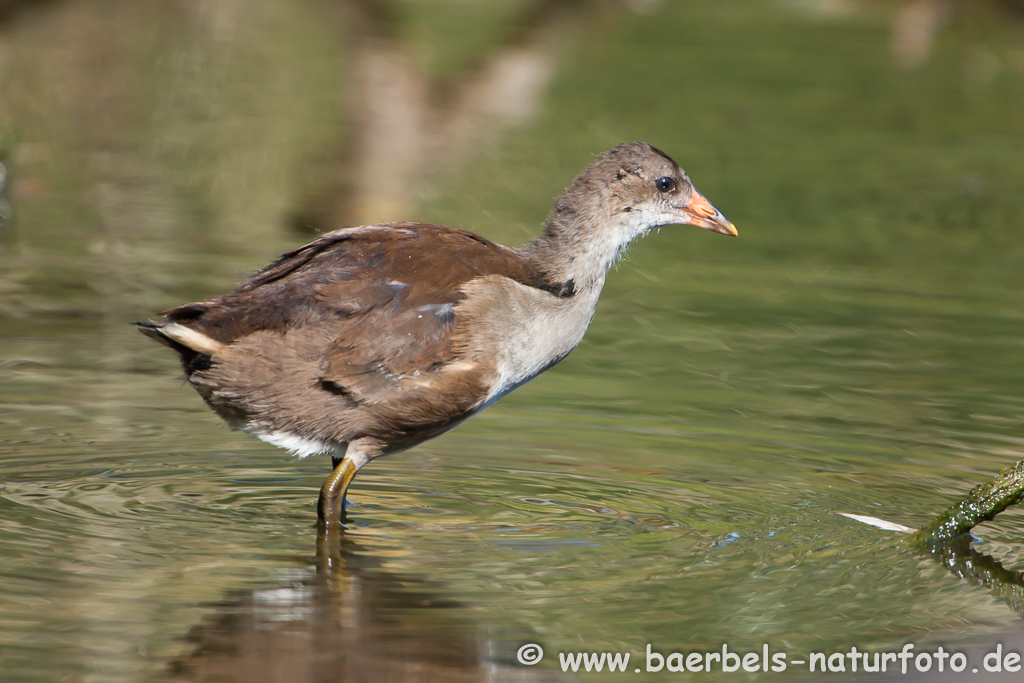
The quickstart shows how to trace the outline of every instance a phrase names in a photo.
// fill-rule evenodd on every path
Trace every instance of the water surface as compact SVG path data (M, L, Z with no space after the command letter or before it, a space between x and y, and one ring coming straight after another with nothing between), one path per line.
M319 3L271 2L252 12L213 12L186 3L164 10L68 2L28 10L3 25L0 119L17 218L0 229L0 667L10 681L206 680L228 674L250 680L408 679L467 680L554 677L557 652L732 649L883 650L992 637L1018 627L1019 617L1004 601L902 546L897 535L840 517L846 511L919 526L975 484L1024 455L1024 240L1024 68L1013 22L950 29L918 72L903 71L888 54L890 15L878 7L825 16L770 2L653 3L643 12L616 7L550 20L563 41L535 110L500 124L429 176L410 160L386 197L336 179L365 137L350 99L370 49L339 29L345 22ZM273 256L308 239L302 216L344 225L375 213L473 228L498 241L520 244L536 232L551 202L596 152L630 139L645 139L679 158L701 190L739 226L739 241L687 228L667 228L641 242L611 277L594 323L582 345L558 367L441 439L366 467L353 488L352 525L332 557L316 557L315 499L328 459L297 460L221 425L180 378L174 358L127 325L172 305L225 291ZM398 43L442 85L481 61L517 19L518 3L495 3L462 17L459 3L395 3ZM1012 510L979 530L978 548L1021 570L1024 515ZM540 667L516 668L514 651L523 642L541 643L548 655ZM121 29L102 47L81 28Z

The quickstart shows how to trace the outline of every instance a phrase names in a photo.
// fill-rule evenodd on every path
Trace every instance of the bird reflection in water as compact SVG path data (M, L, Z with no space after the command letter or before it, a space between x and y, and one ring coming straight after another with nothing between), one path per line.
M287 680L293 683L328 681L442 681L449 682L496 681L537 682L563 680L557 672L516 665L514 652L521 641L500 641L484 636L485 629L471 619L464 606L443 597L421 579L387 571L381 558L369 553L341 528L317 536L316 567L308 565L286 573L278 584L255 590L238 591L214 606L215 612L202 624L193 628L187 637L194 649L171 663L172 681L243 681L250 683Z

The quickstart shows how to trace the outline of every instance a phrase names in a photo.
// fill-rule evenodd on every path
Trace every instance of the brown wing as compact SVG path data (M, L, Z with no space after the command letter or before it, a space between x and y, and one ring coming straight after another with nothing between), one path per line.
M311 360L316 359L321 387L363 404L381 404L398 398L394 393L405 378L435 371L452 360L452 334L459 322L452 310L462 297L460 287L471 280L486 275L501 275L530 286L551 290L555 289L515 251L493 243L470 232L426 224L400 223L336 231L281 257L235 291L214 300L182 306L165 312L164 316L228 345L261 332L276 332L309 347L299 350ZM323 331L329 330L329 342L325 342ZM319 332L302 333L313 326Z

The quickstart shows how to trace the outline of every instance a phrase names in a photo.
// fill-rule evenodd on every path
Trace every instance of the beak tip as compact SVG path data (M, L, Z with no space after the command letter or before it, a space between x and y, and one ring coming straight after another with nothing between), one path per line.
M727 220L723 220L717 223L711 228L713 231L726 236L733 237L738 237L738 231L732 222Z

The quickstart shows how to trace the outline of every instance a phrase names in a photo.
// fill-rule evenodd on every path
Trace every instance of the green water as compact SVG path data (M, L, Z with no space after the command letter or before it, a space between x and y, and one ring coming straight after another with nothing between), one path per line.
M324 3L274 0L249 11L229 2L221 12L117 3L53 3L25 10L0 26L0 126L17 220L0 227L0 681L222 680L372 680L474 680L556 676L558 651L711 650L812 652L900 648L999 636L1020 621L1006 602L901 546L897 534L848 521L845 511L917 526L1024 453L1024 33L1014 20L979 17L943 32L927 65L907 72L889 56L890 7L875 4L832 15L767 1L661 3L642 13L610 8L575 17L536 115L407 188L407 217L474 229L495 240L519 245L536 232L553 199L598 152L624 140L645 139L678 158L703 193L738 225L738 241L689 228L667 228L638 244L610 279L588 337L565 362L451 433L364 469L353 488L352 522L329 571L315 561L315 494L330 464L325 457L299 460L221 425L182 381L174 358L127 325L171 305L223 292L275 255L306 240L286 222L330 175L351 131L352 59L336 11ZM392 5L409 53L447 80L475 63L528 3L408 3ZM977 530L977 548L1022 569L1024 516L1012 510ZM548 655L538 668L512 670L517 645L541 643Z

